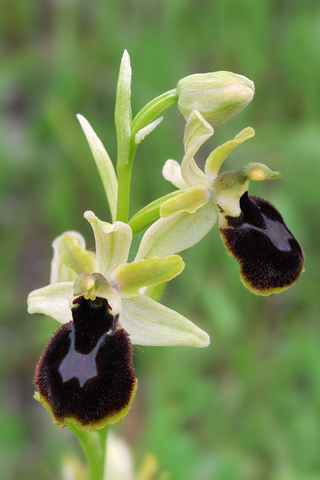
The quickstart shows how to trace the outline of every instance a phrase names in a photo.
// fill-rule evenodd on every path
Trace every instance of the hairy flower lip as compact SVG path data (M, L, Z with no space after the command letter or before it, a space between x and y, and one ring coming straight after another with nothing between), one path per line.
M221 237L228 253L239 262L240 276L243 283L254 294L266 295L283 291L297 281L303 271L304 254L299 244L285 223L282 216L271 203L258 197L249 196L247 192L240 198L241 216L234 218L226 215L227 226L220 227Z
M38 363L35 375L35 384L37 388L42 402L49 411L54 421L62 427L72 420L81 430L88 430L102 428L107 424L114 423L122 418L128 413L135 395L137 382L133 368L133 357L132 346L128 334L117 324L117 320L108 311L109 304L105 299L87 300L82 296L77 299L77 308L72 309L73 321L61 326L50 339Z

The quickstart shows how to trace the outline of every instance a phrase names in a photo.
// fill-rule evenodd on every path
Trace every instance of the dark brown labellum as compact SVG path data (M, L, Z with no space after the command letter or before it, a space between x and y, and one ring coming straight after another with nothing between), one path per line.
M36 369L35 382L42 402L51 413L56 423L64 427L69 421L73 421L77 426L83 429L101 428L108 423L114 423L122 418L127 412L131 405L136 389L136 381L132 364L132 347L127 332L117 326L118 316L114 317L109 313L110 308L106 298L97 298L93 301L80 297L75 300L72 310L73 321L61 326L49 341Z
M240 274L244 284L254 293L266 295L280 291L292 285L298 278L303 270L304 255L298 242L285 224L281 215L272 204L263 199L251 196L246 192L240 199L241 214L238 218L226 216L228 228L220 228L221 236L229 253L237 259L240 265Z

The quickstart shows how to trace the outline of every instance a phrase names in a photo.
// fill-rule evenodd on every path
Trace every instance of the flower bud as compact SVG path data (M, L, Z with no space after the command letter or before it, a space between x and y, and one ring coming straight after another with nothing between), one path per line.
M198 110L209 123L213 126L225 123L232 119L246 107L252 99L255 92L254 83L242 75L238 75L230 72L221 71L217 72L191 75L180 80L177 85L178 103L178 107L186 120L194 109Z

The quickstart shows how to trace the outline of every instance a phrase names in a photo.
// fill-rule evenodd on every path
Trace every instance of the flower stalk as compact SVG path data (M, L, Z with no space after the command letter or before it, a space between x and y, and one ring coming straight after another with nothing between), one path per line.
M71 422L67 426L77 437L87 460L88 466L88 480L104 480L105 461L106 451L106 444L108 431L108 427L104 427L103 429L94 431L86 432L82 431Z

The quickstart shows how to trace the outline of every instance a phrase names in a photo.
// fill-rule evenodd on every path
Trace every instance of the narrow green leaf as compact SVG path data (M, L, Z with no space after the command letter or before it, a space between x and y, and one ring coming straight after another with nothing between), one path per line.
M131 75L132 75L130 63L130 58L128 53L125 49L121 62L117 87L115 109L115 123L117 135L118 155L117 168L122 165L128 163L130 149L131 127Z
M116 218L117 199L118 183L114 167L110 158L101 141L96 134L87 120L82 115L78 114L77 117L85 134L94 158L102 181L109 205L111 213L112 222L114 222Z

